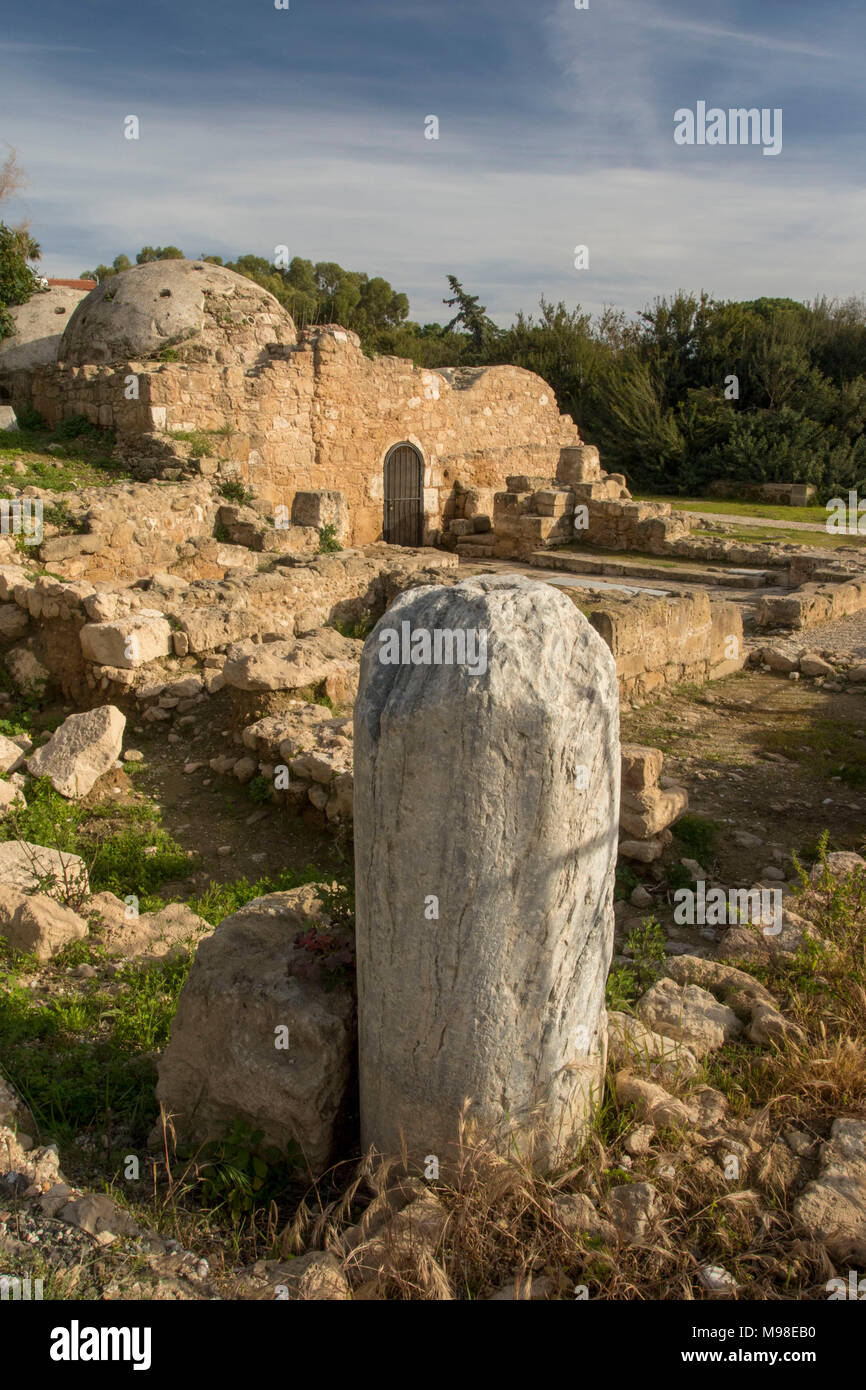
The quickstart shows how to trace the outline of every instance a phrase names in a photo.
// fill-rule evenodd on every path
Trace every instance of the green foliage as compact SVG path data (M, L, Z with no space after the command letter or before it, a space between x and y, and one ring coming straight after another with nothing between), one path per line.
M225 500L246 506L252 499L253 494L244 487L243 483L239 480L232 479L221 484L219 490L220 494Z
M274 785L272 781L262 775L258 775L250 780L247 784L247 792L251 800L259 804L263 804L271 801Z
M46 429L46 421L40 412L30 407L26 407L16 408L16 416L20 430L25 431L39 431Z
M694 857L704 868L708 867L713 858L720 827L718 823L696 813L686 813L678 819L672 827L673 833L684 849L688 851L688 857Z
M181 431L173 430L169 432L170 438L190 444L193 456L204 457L213 456L215 451L212 440L204 430Z
M650 987L662 972L665 961L665 949L666 937L664 929L653 915L642 921L641 925L630 932L626 941L625 952L633 957L636 982L641 994Z
M0 339L14 333L14 321L7 311L9 307L24 304L39 288L39 279L28 263L40 259L40 248L25 229L9 227L5 222L0 221Z
M205 893L191 900L189 904L192 910L214 926L218 925L225 917L237 911L253 899L270 893L288 891L304 884L321 881L322 872L311 865L301 872L287 869L274 876L264 876L252 882L245 877L223 884L211 883Z
M341 620L335 620L332 625L342 636L358 640L365 640L375 625L375 620L370 616L352 622Z
M108 1140L108 1126L128 1132L127 1143L144 1144L156 1109L154 1051L165 1046L180 992L193 957L181 953L172 960L155 964L121 966L114 978L119 991L112 996L100 985L72 993L56 992L47 1004L19 981L18 970L30 970L34 963L19 957L14 968L0 963L0 1049L6 1074L32 1110L42 1133L68 1145L81 1129L102 1132Z
M319 527L319 540L318 553L322 554L338 552L343 548L336 538L336 526L332 523Z
M231 1217L237 1220L253 1211L257 1206L266 1205L281 1195L286 1183L303 1165L303 1156L299 1145L291 1144L286 1152L264 1142L264 1130L253 1130L248 1122L237 1118L230 1132L223 1140L211 1142L205 1146L196 1164L200 1183L200 1195L204 1205L215 1210L225 1205Z
M91 892L110 891L122 898L132 893L158 907L153 900L157 888L167 881L188 875L192 866L188 854L158 823L158 812L150 805L122 808L110 803L102 811L67 801L53 790L48 777L32 781L26 792L27 808L14 807L0 824L0 840L18 839L80 856L88 867ZM61 882L42 885L75 908L81 905L82 894L78 884ZM85 828L87 823L102 819L123 822L113 834L96 833Z
M456 307L458 311L443 331L448 334L458 327L471 338L474 348L479 351L483 350L495 339L499 336L500 329L486 314L485 307L480 305L478 296L469 295L454 275L448 275L448 280L452 293L452 298L444 298L443 303L448 307Z

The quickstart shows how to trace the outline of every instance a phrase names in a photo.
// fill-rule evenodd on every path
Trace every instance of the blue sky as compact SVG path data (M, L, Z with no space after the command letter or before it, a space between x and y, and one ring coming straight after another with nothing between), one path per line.
M188 255L274 254L274 248L384 276L410 296L412 317L445 321L446 274L458 274L500 323L536 307L540 294L594 311L609 303L630 311L681 286L732 298L860 294L865 290L861 230L866 224L866 96L861 70L866 46L866 6L858 0L594 0L584 12L568 0L294 0L280 11L269 0L148 0L147 6L49 1L25 9L0 0L0 140L16 148L30 185L3 213L10 220L29 218L48 275L67 276L145 244L179 244ZM755 147L681 147L673 139L675 109L707 105L783 109L783 149L775 159ZM140 140L123 139L124 117L140 119ZM573 268L577 244L589 247L589 269ZM428 115L439 117L439 140L423 138Z

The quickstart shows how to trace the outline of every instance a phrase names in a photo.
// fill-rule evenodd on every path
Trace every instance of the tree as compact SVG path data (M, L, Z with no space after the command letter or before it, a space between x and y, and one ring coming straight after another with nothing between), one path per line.
M497 337L500 331L495 323L486 316L485 306L480 306L478 296L469 295L454 275L448 275L448 281L454 297L442 299L447 308L458 306L458 312L445 328L445 333L449 333L458 325L471 337L475 348L480 351L486 347L488 343Z
M136 256L136 263L139 265L161 260L174 259L184 259L184 252L174 246L159 247L155 248L146 245Z
M14 321L7 308L25 303L39 287L39 278L28 263L39 259L41 254L39 245L30 234L26 223L13 228L0 220L0 339L14 333ZM26 177L18 165L15 150L10 148L10 152L0 169L0 202L9 198L25 184Z

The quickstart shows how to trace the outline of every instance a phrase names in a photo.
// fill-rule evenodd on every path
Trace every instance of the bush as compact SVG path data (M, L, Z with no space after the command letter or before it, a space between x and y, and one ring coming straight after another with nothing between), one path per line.
M343 548L336 538L336 528L334 524L330 523L319 528L319 539L318 554L340 552Z

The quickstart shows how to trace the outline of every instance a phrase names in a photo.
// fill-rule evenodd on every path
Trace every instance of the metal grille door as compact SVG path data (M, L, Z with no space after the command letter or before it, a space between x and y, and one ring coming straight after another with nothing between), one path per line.
M422 461L417 450L409 444L401 444L392 448L386 457L384 467L384 510L383 533L386 543L412 547L421 545L422 501Z

